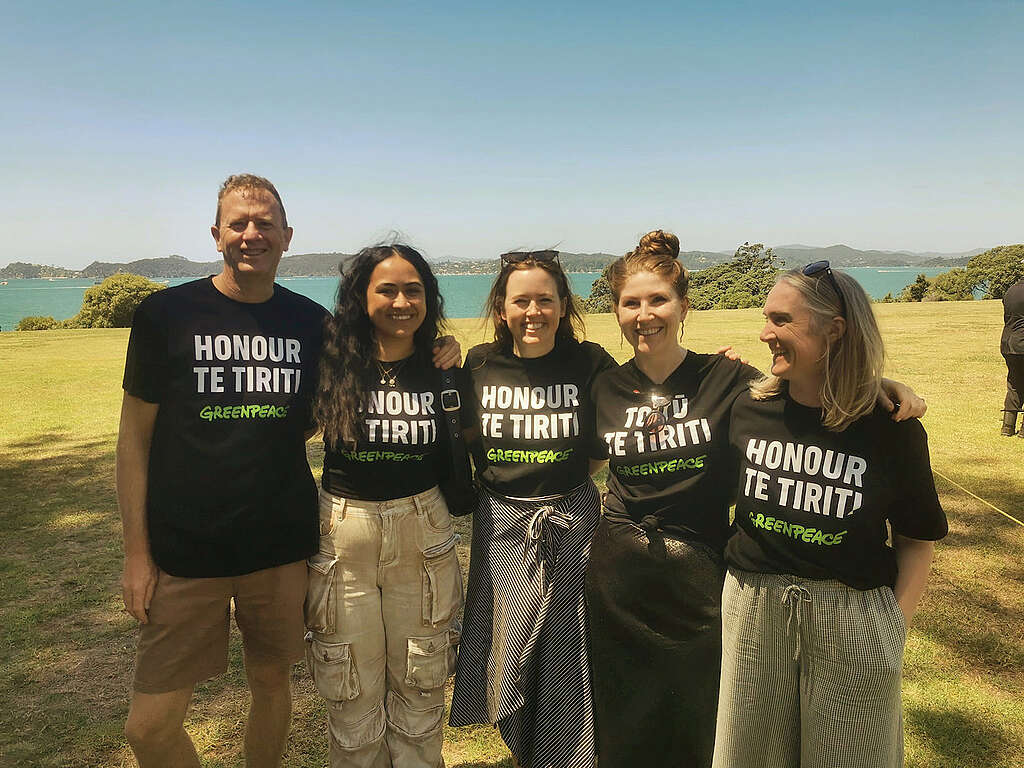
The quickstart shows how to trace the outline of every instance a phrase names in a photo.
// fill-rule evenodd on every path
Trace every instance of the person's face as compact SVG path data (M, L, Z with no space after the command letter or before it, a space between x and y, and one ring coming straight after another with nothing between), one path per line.
M634 348L637 354L654 355L678 348L677 340L680 328L688 310L688 300L680 298L672 285L659 276L650 272L641 272L627 277L616 306L616 314L623 335Z
M426 313L426 296L423 280L414 266L401 256L393 255L378 263L371 274L366 293L366 311L374 328L378 341L395 340L406 340L411 343L415 333L423 323Z
M526 269L512 271L508 278L505 297L500 314L501 319L506 323L512 337L515 353L522 358L538 357L548 353L554 348L556 334L561 318L565 316L567 309L567 300L559 298L556 281L553 276L539 266Z
M211 228L211 233L228 268L239 275L265 275L273 279L283 254L288 248L292 235L292 227L284 227L280 207L271 193L261 189L237 189L229 192L221 199L219 224Z
M772 354L771 374L786 380L817 385L824 375L824 360L827 350L826 336L813 329L811 314L799 292L787 283L779 282L768 294L763 312L766 322L759 339L767 344Z

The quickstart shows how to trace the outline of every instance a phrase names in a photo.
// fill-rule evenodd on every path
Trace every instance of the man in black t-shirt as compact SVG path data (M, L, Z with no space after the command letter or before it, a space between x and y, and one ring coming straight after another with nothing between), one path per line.
M225 262L219 275L160 291L145 300L136 311L128 347L117 455L117 494L123 522L125 553L123 592L126 609L141 622L134 690L125 730L140 766L199 766L196 751L182 725L195 683L226 670L230 602L243 636L246 672L252 695L245 745L247 765L279 766L290 719L290 667L304 652L302 607L306 586L306 559L317 547L316 489L305 455L325 310L316 303L275 284L276 269L292 235L279 194L268 180L250 175L230 176L221 187L212 235Z

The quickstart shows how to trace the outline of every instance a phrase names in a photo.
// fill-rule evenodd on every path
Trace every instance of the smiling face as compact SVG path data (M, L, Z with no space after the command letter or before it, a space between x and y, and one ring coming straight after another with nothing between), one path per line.
M616 315L623 334L639 355L675 354L678 347L677 339L680 327L688 311L688 300L680 298L671 284L656 274L649 272L639 272L628 277L623 285L616 307Z
M566 314L567 300L559 297L555 279L544 268L535 267L512 271L509 275L506 287L506 293L499 316L508 327L512 338L514 353L520 357L530 358L545 355L554 348L557 330L562 317Z
M381 347L397 350L397 354L404 356L413 352L413 336L422 324L426 313L426 299L423 281L415 267L401 256L393 255L378 263L370 275L366 297L366 311L375 331L376 338Z
M243 279L258 277L268 278L272 282L284 251L288 249L293 229L284 226L281 209L273 195L266 189L234 189L225 194L220 203L220 218L217 225L210 229L218 250L223 256L226 269Z
M766 322L759 339L767 344L772 354L771 374L811 392L818 392L824 379L824 362L827 351L827 340L824 334L814 328L812 314L797 289L784 282L778 282L769 293L763 311Z

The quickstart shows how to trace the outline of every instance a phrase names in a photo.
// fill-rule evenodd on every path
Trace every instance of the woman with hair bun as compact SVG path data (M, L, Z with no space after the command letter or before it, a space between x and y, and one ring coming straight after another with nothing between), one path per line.
M463 592L453 521L437 484L448 477L451 465L446 427L438 399L440 380L431 356L446 368L458 359L457 344L432 352L445 317L437 280L421 254L405 244L366 247L343 266L336 309L326 328L315 414L326 442L320 499L320 551L308 560L309 583L306 602L307 664L316 686L328 705L331 768L436 768L441 765L444 684L454 665Z
M604 439L610 464L603 516L593 539L586 584L599 766L609 768L654 764L706 768L712 762L721 652L721 597L725 568L722 553L731 531L727 512L736 492L736 464L729 447L730 407L760 374L755 368L720 355L693 352L680 344L688 304L689 273L678 260L679 242L674 234L658 230L645 234L636 248L609 266L609 282L620 330L636 351L632 360L598 377L593 390L598 434ZM905 404L898 417L923 403L904 388L895 387Z
M579 340L584 324L555 251L505 253L486 306L494 327L494 342L472 348L466 358L480 435L472 453L482 494L473 521L473 538L464 628L452 701L450 726L494 722L520 768L593 768L594 743L583 587L590 539L600 513L600 498L589 474L603 463L603 448L595 436L591 384L600 371L615 367L615 361L599 345Z
M900 679L906 630L925 588L934 546L947 532L947 523L935 490L924 429L916 419L894 424L877 404L885 349L867 296L855 279L820 262L781 275L763 307L766 322L760 337L772 352L771 374L738 397L732 409L730 443L740 463L735 532L725 552L728 569L723 596L723 659L714 764L723 768L786 768L797 765L837 768L897 768L904 763Z

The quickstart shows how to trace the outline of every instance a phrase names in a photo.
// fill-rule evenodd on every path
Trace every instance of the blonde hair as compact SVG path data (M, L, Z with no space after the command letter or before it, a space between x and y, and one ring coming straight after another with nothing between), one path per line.
M635 248L609 265L607 274L609 286L614 303L617 307L622 288L630 276L644 272L649 272L658 276L671 285L681 301L687 295L690 276L686 268L678 261L679 241L676 235L659 229L649 232L642 237Z
M855 421L873 411L880 391L885 354L883 342L868 296L854 278L843 272L833 271L833 275L843 295L839 296L825 275L805 276L799 268L782 274L775 283L786 283L799 293L811 315L811 331L825 337L824 375L820 395L823 413L822 424L831 431L841 432ZM751 395L756 401L780 396L783 387L782 380L774 376L768 376L750 385ZM831 343L826 334L826 329L834 317L843 315L841 302L845 299L845 333Z

